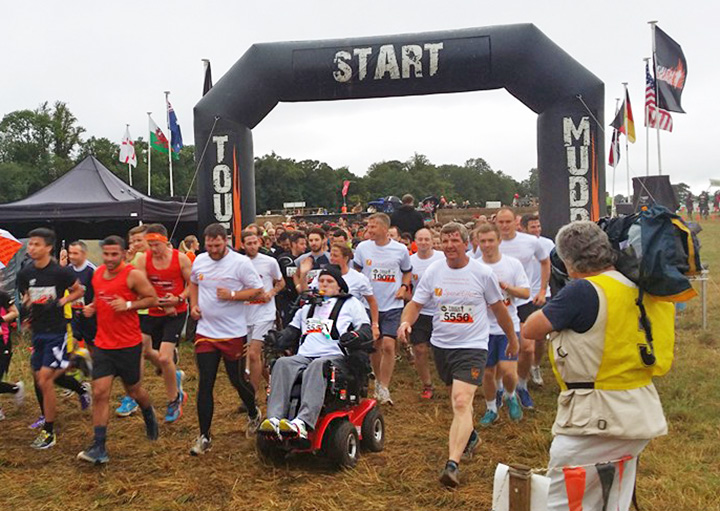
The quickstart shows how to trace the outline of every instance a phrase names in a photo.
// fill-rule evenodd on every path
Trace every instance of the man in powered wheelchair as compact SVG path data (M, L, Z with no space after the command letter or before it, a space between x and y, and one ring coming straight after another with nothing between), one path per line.
M361 301L347 294L348 288L339 269L331 265L321 272L318 281L320 291L311 291L300 296L305 302L297 311L288 327L281 332L271 331L265 338L266 356L272 367L266 419L258 429L257 444L260 454L269 459L276 459L290 452L322 452L340 466L353 466L357 461L360 445L371 451L381 451L384 444L384 423L375 399L367 399L368 377L371 371L368 354L372 349L373 342L369 319ZM294 352L297 346L297 355L276 357L272 354Z

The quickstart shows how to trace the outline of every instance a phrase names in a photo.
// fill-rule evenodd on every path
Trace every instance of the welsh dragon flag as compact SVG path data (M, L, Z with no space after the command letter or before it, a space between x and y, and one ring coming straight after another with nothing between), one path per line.
M169 150L169 142L163 131L156 124L150 116L149 118L150 146L151 148L163 153L167 154ZM179 154L173 152L173 159L179 159Z

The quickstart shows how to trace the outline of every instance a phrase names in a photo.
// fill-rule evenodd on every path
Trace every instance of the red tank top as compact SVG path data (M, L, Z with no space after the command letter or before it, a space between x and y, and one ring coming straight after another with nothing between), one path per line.
M137 299L137 295L127 287L127 280L129 273L135 267L127 263L112 279L105 279L106 265L101 265L95 272L92 279L93 287L95 291L95 298L97 325L95 344L102 349L119 349L133 347L141 343L142 338L137 310L115 312L109 304L117 295L126 301L133 301Z
M180 266L179 259L179 251L173 248L170 265L164 269L158 269L153 266L152 255L150 251L146 252L146 272L149 280L156 291L159 299L169 294L176 296L181 294L185 288L185 283ZM167 315L162 307L154 307L149 310L149 315L158 317ZM177 313L181 313L187 311L187 303L185 302L176 306Z

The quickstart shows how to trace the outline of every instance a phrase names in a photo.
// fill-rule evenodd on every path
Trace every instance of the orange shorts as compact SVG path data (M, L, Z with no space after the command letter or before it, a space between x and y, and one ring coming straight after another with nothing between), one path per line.
M243 356L243 350L246 340L246 336L228 339L213 339L205 337L199 334L196 334L194 346L196 353L208 353L219 352L224 359L233 361L238 360Z

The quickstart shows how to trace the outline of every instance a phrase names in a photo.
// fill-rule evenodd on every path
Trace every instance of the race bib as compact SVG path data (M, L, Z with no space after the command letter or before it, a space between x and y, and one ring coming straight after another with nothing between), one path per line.
M44 287L29 287L28 293L32 304L42 304L49 301L57 298L56 289L54 286L48 286Z
M331 319L313 318L306 318L306 334L316 333L320 333L324 335L327 339L331 339L331 333L333 322Z
M83 309L85 305L85 302L84 297L81 297L76 300L72 302L71 303L71 308L74 309Z
M323 270L318 269L314 269L309 271L306 278L308 286L309 285L313 282L313 281L320 273Z
M474 322L473 306L469 305L440 305L441 322L461 324L470 324Z
M512 297L508 294L506 290L501 290L503 302L507 308L510 306L512 302Z
M396 273L394 269L373 268L371 272L371 280L378 282L392 283L396 282Z

